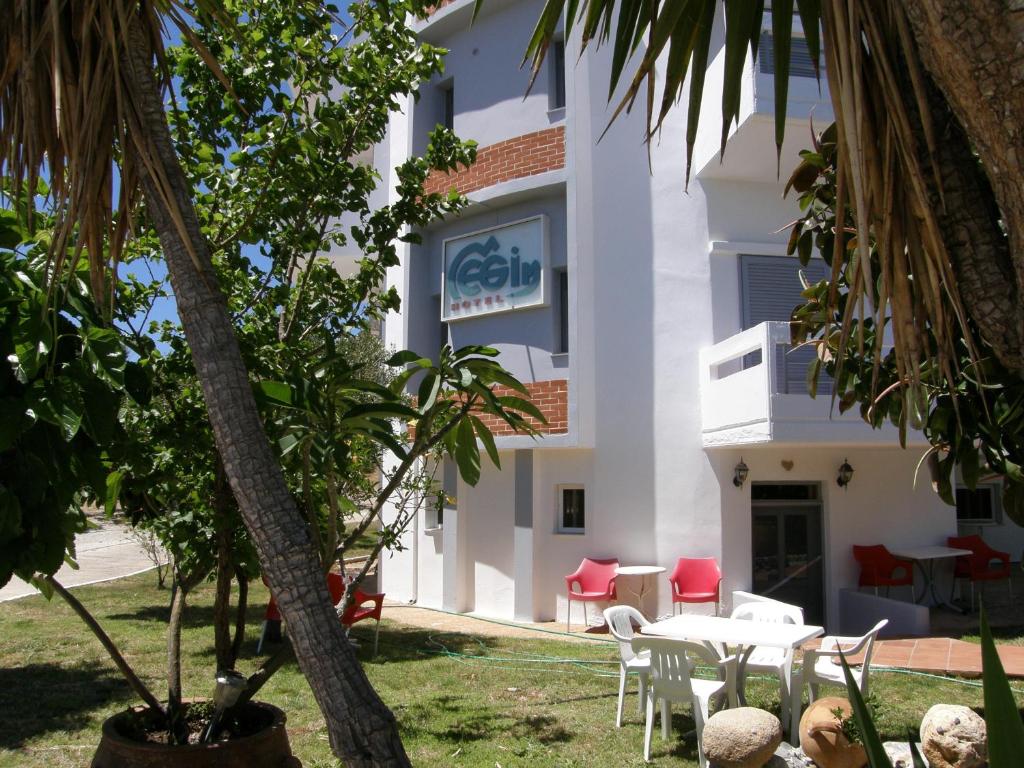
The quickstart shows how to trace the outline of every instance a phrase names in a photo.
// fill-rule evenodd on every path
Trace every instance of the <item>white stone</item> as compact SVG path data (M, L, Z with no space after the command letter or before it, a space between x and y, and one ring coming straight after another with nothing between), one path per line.
M920 732L922 752L932 768L983 768L987 763L986 722L970 708L960 705L938 704L928 710L922 721Z
M750 707L742 707L720 711L711 716L705 726L702 738L704 752L710 765L714 768L762 768L773 756L782 739L782 728L778 718L766 711Z

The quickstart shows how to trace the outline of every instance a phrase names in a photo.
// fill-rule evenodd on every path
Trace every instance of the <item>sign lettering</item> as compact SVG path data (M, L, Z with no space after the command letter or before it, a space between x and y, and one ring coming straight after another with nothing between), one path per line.
M444 244L444 264L442 317L445 321L502 311L538 306L545 303L543 277L547 261L547 217L540 216L519 222L448 240Z

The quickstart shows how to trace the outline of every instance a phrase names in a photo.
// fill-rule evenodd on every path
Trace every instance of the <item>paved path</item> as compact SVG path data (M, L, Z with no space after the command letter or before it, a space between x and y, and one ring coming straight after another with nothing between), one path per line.
M559 639L580 642L591 642L599 638L607 640L609 635L595 634L592 627L588 633L582 632L583 627L574 625L571 635L565 635L564 624L552 622L525 624L494 621L475 616L388 602L385 608L385 618L404 624L446 632L502 637ZM872 661L872 668L888 667L972 678L979 677L981 673L980 645L944 637L898 640L881 640L876 643ZM1024 678L1024 646L999 645L998 651L1005 670L1010 678ZM804 647L812 647L817 644L813 642Z
M90 518L98 527L79 535L76 540L78 570L65 564L56 575L57 580L66 587L79 586L116 579L153 568L153 563L140 544L125 526L102 517ZM0 603L39 593L34 587L16 577L0 590Z

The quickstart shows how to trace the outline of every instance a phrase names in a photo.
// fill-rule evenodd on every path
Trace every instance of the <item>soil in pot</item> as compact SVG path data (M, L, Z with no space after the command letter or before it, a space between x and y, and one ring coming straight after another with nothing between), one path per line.
M302 764L292 756L285 728L286 715L279 709L267 704L251 702L239 707L237 712L225 717L220 737L213 744L199 744L199 739L212 711L211 705L204 701L192 701L185 705L185 719L189 735L189 745L170 745L163 720L149 709L140 707L113 716L104 723L102 739L91 764L92 768L236 768L296 768Z

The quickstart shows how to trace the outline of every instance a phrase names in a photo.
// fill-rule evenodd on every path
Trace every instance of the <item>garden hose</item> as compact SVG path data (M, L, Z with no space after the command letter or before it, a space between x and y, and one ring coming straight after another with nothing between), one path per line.
M426 653L445 656L461 663L479 662L501 668L568 673L588 672L603 677L618 677L618 672L610 672L591 668L596 664L619 665L619 660L604 661L558 657L541 654L530 654L507 650L503 652L520 658L489 656L485 654L463 653L449 649L436 639L446 634L460 634L456 632L445 632L429 636L428 641L440 649L419 649ZM543 628L525 626L521 624L416 605L388 607L409 607L522 630L609 644L618 642L611 638L590 636ZM983 687L981 680L972 680L916 670L892 667L875 667L872 674L884 674L889 673L929 679L979 688ZM567 664L575 668L561 670L542 667L530 668L514 663L519 661L552 665ZM764 675L748 675L746 679L773 681L777 678ZM699 671L711 673L714 669L708 666L696 666ZM1024 689L1010 687L1013 693L1024 697ZM486 652L486 645L477 638L476 643Z

